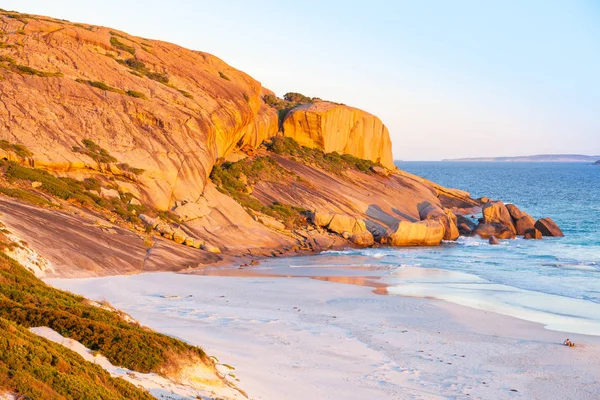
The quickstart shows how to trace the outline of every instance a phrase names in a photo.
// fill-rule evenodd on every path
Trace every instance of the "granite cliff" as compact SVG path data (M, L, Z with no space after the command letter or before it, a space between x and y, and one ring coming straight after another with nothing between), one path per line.
M118 274L165 269L180 270L206 264L231 261L231 257L262 257L350 246L393 245L437 245L443 240L455 240L460 232L458 217L480 211L483 202L471 199L469 193L443 187L395 168L388 130L379 118L352 107L288 92L281 100L256 80L208 53L185 49L169 43L137 37L112 29L31 15L2 11L0 41L0 190L4 195L0 200L5 222L54 264L51 274L62 276Z

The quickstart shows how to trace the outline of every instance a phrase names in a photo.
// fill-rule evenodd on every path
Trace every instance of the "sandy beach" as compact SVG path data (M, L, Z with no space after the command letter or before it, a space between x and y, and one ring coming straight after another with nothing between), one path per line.
M437 300L375 294L378 288L299 277L289 278L266 276L204 276L167 273L156 273L91 279L47 280L51 285L96 299L105 299L151 328L201 346L218 360L235 368L230 372L252 399L495 399L598 399L600 395L600 337L571 334L548 330L539 324ZM568 337L578 345L574 348L565 347L561 343Z

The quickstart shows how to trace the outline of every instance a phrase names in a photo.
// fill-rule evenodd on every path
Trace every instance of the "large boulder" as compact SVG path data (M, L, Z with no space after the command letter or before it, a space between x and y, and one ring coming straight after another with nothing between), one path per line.
M524 233L524 239L528 240L532 239L536 239L538 240L542 239L542 234L539 230L535 228L531 228Z
M513 221L515 222L521 218L525 216L529 216L530 215L520 210L516 205L512 204L507 204L506 207Z
M466 236L470 236L475 228L476 228L476 223L470 218L466 217L462 215L457 215L457 224L460 235Z
M457 218L451 210L447 209L443 209L438 206L427 203L420 206L419 215L421 220L434 220L440 222L444 227L444 240L456 240L459 236L459 232L457 224Z
M564 235L563 233L556 223L550 218L544 218L539 220L535 224L535 228L541 232L543 236L558 237L563 237Z
M516 230L513 224L511 215L509 211L502 201L496 201L494 202L490 202L485 204L482 209L483 217L483 224L500 224L504 225L516 235Z
M432 246L439 245L444 238L445 230L443 225L438 220L422 220L424 221L413 222L401 221L396 229L388 231L382 241L383 242L395 246Z
M287 114L282 125L284 135L293 138L301 145L322 150L327 153L333 152L352 155L356 157L377 162L389 169L396 169L393 161L391 141L386 127L379 118L364 111L349 106L323 101L296 107Z
M517 235L525 235L525 233L531 229L533 229L535 224L535 219L528 215L524 215L515 221L515 226Z
M499 239L514 239L516 236L515 231L504 224L495 222L497 223L481 223L474 229L473 234L478 236L484 239L489 239L492 235Z

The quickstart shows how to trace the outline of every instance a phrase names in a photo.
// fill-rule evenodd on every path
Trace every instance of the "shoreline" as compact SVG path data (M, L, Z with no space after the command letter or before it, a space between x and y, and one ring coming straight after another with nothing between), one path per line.
M105 297L113 304L151 328L203 347L222 362L236 366L234 373L241 387L254 399L354 398L359 399L375 396L392 399L429 398L459 398L506 399L566 398L595 399L600 391L600 337L574 334L547 330L540 324L437 300L398 296L374 296L372 285L356 285L356 276L342 283L340 277L294 278L283 279L265 275L250 277L181 274L175 273L153 273L138 275L80 279L49 279L48 284L93 298ZM561 344L567 336L578 345L574 349ZM182 299L170 300L159 297L168 294L182 294Z

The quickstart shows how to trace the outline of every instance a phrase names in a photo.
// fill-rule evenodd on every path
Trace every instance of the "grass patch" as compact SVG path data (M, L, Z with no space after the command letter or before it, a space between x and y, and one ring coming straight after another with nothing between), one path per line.
M76 82L84 84L86 84L95 88L120 94L126 94L126 92L120 89L114 88L100 81L94 81L88 80L76 79Z
M215 165L209 176L219 191L230 196L245 208L251 215L253 211L262 213L282 221L289 230L306 225L306 210L283 203L275 202L269 205L262 204L259 200L248 193L247 187L262 181L281 181L298 179L296 175L280 167L274 159L268 156L264 156L251 159L246 159L233 163L227 162Z
M118 166L121 170L130 172L136 175L141 175L141 174L146 171L144 169L131 167L129 164L125 163L124 163L117 164L117 168Z
M178 90L184 97L192 99L194 98L193 95L188 92L184 90Z
M133 58L123 60L116 60L121 64L127 66L132 71L136 72L140 76L145 76L150 79L169 86L169 76L165 73L160 73L152 71L146 67L145 63L140 60Z
M125 93L131 97L138 98L145 100L147 100L147 99L146 95L140 92L133 90L129 90Z
M26 75L32 75L42 77L61 77L64 75L60 72L48 72L40 71L30 67L22 65L18 65L14 68L19 72Z
M12 198L13 198L38 206L45 206L50 207L55 205L44 198L34 193L18 188L14 188L0 187L0 193Z
M25 158L33 156L33 153L25 146L21 144L12 144L9 142L5 140L0 140L0 148L6 151L10 151L14 153L19 157L21 158Z
M120 41L117 37L117 36L125 38L123 36L112 33L111 32L111 37L110 42L112 46L120 50L126 51L127 52L133 55L135 54L135 49L133 46L129 46Z
M99 163L103 163L107 164L110 163L117 162L117 159L111 155L108 151L98 145L94 142L88 139L84 139L82 142L85 148L77 147L78 146L73 147L73 151L86 155L93 159Z
M367 174L372 174L371 167L382 165L369 160L362 159L348 154L341 155L337 152L325 153L321 150L299 145L294 139L287 137L275 137L269 142L265 143L268 150L278 154L291 156L300 161L306 164L315 165L325 170L336 173L340 173L348 169L353 169L358 170Z

